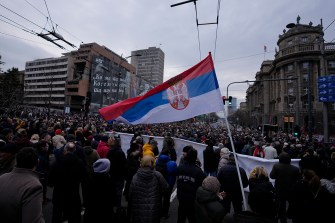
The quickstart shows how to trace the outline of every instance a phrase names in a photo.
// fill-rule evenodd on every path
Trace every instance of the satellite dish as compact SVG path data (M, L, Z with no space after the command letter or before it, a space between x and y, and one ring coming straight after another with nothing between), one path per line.
M291 28L295 27L295 24L294 23L290 23L286 25L286 28Z

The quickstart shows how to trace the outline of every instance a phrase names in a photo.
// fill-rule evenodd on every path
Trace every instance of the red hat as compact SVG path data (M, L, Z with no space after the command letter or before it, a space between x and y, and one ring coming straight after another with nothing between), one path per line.
M61 129L58 129L55 131L55 135L59 135L63 132L62 131Z

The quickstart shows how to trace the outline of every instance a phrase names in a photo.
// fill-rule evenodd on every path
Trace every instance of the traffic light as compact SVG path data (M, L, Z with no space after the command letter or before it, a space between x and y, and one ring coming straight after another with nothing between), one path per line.
M230 107L232 104L232 96L229 96L228 98L228 102L230 103L228 103Z
M293 132L293 136L296 137L300 137L300 131L299 126L295 126L293 130L295 130Z

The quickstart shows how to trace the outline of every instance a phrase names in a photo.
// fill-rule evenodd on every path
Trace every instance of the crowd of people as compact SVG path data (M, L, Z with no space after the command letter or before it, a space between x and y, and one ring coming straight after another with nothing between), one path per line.
M266 222L287 222L288 218L295 222L332 222L331 205L335 200L335 145L327 144L301 136L299 138L282 132L264 136L256 129L247 128L232 132L233 146L229 140L227 128L218 124L208 124L208 120L194 119L174 123L128 126L121 123L106 123L98 116L89 116L84 118L80 115L48 114L42 112L21 110L2 115L0 122L0 216L7 222L43 222L42 206L50 201L46 196L48 187L53 187L52 203L53 207L52 222L82 222L81 210L84 210L83 222L160 222L160 218L169 218L170 199L173 189L177 187L178 211L178 223L191 222L222 222L227 213L245 214L241 186L245 188L249 187L248 200L250 217L262 219ZM237 169L235 157L232 152L233 148L239 153L266 159L279 159L269 174L263 166L255 166L248 176L244 168ZM182 148L182 157L177 157L174 138L179 138L194 142L206 144L206 148L203 152L203 160L198 159L198 151L189 145ZM118 132L131 133L133 137L128 148L121 148L121 139ZM163 145L160 149L154 136L164 136ZM292 158L300 158L299 168L290 163ZM127 202L127 207L122 207L123 196ZM144 141L143 135L151 136L148 141ZM105 134L106 131L113 131L112 135ZM274 186L269 179L275 180Z

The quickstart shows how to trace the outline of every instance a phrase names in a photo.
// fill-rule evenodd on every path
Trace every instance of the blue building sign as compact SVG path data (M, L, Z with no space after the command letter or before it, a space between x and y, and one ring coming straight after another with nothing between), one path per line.
M318 90L319 102L335 102L335 76L322 76L318 78Z

